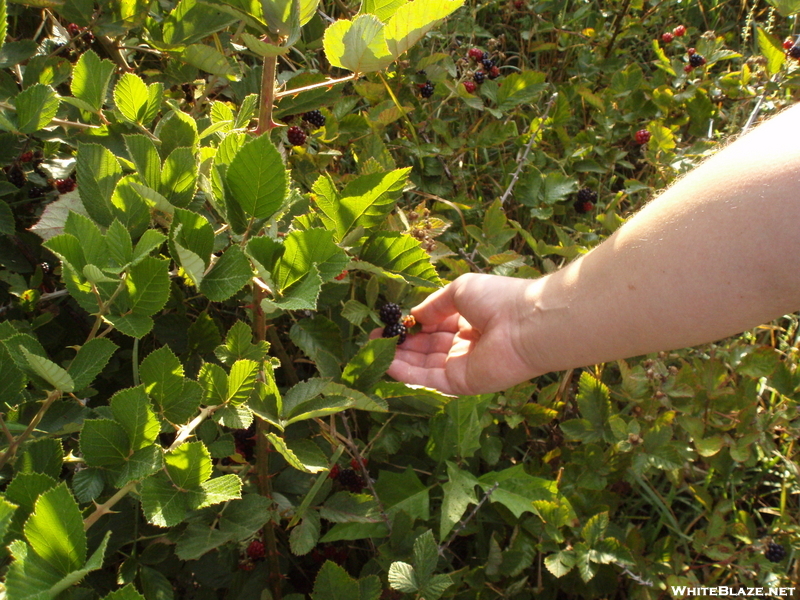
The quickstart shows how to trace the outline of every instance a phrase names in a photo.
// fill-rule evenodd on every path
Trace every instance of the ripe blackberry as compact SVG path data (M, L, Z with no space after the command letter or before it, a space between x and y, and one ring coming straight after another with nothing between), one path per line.
M765 558L769 561L775 563L782 561L786 555L786 549L781 545L770 541L764 554Z
M306 140L307 136L305 132L301 128L297 126L290 126L287 132L287 138L290 144L294 146L299 146L303 145Z
M649 131L645 129L641 129L636 132L635 136L635 140L637 144L643 145L649 142L651 135Z
M689 64L693 67L699 67L706 64L706 59L700 54L695 53L689 56Z
M483 58L484 52L477 48L471 48L468 52L468 57L476 62L480 62Z
M14 185L19 188L23 187L27 181L27 176L25 172L17 165L12 165L7 172L7 177L8 181Z
M326 122L325 116L318 110L314 110L307 112L302 115L302 120L307 122L315 126L315 128L319 128L324 126Z
M583 202L596 202L598 197L596 192L590 188L583 188L577 192L577 197L578 201Z
M403 324L399 323L395 323L386 326L383 331L382 337L386 338L399 337L398 344L402 344L406 340L407 328Z
M482 71L476 71L473 75L473 80L476 84L480 85L481 84L485 81L486 74Z
M463 83L464 87L468 93L473 93L476 91L477 87L476 83L472 81L464 81Z
M67 29L70 35L74 37L75 36L79 35L81 33L82 29L78 24L74 23L69 23L67 27Z
M495 61L487 57L485 57L482 61L482 63L484 70L488 72L489 71L495 66Z
M573 206L575 210L579 214L585 214L591 212L594 208L594 203L587 201L582 201L579 199L574 202Z
M795 45L790 48L788 52L788 56L795 59L800 60L800 46Z
M670 32L666 32L662 34L661 38L663 42L668 43L672 42L674 38L674 34Z
M355 472L357 471L350 468L340 470L338 481L344 488L353 493L358 493L362 491L365 485L363 478Z
M674 28L672 32L675 37L681 37L685 35L686 31L686 27L683 25L679 25Z
M484 51L481 58L482 60L486 60L490 59L490 54L488 51Z
M43 187L33 186L28 191L28 198L40 198L46 195L50 188L48 187Z
M400 307L394 303L386 303L380 308L379 313L380 320L387 325L390 325L398 323L402 315Z
M419 89L420 96L424 98L429 98L433 96L434 90L434 84L430 81L426 81L425 84L420 86Z
M265 550L265 545L259 540L253 540L249 545L247 549L247 553L248 557L252 560L259 560L264 558L266 553Z
M70 178L65 179L56 179L54 183L56 188L60 194L64 194L73 191L77 186L76 181Z
M490 80L496 79L500 74L499 68L496 66L494 66L488 71L487 76Z

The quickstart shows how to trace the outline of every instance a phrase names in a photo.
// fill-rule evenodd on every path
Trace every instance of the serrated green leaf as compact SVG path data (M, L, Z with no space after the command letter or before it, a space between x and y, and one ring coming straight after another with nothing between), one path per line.
M16 107L17 127L21 133L33 133L48 125L57 114L60 103L57 93L49 86L37 83L18 94L13 100Z
M411 236L398 232L382 232L372 236L363 248L360 257L361 261L374 265L389 273L394 274L411 284L422 286L439 285L440 281L427 253L420 246L419 241ZM353 264L359 265L359 261Z
M378 509L377 502L370 496L366 494L355 494L341 490L328 498L320 509L320 516L329 521L337 523L376 523L382 521Z
M197 164L192 149L185 147L177 147L165 159L161 176L161 185L159 191L171 204L177 207L184 207L189 205L195 194L197 183Z
M0 234L5 235L14 235L16 229L16 225L14 219L14 214L6 202L0 200Z
M144 384L136 387L122 390L113 395L109 402L114 419L119 423L126 432L130 445L130 450L135 451L154 443L160 431L160 425L153 411L148 397L145 391Z
M33 472L42 473L57 479L60 475L64 465L64 453L61 439L41 438L25 444L23 453L17 460L14 466L18 473L29 473Z
M107 149L97 144L91 144L79 143L76 167L78 179L82 182L78 188L81 200L89 215L98 225L109 226L114 217L111 199L118 182L122 176L122 169L115 156Z
M490 497L491 502L499 502L507 508L518 518L525 512L533 510L533 500L555 500L557 496L557 487L554 481L529 475L518 465L499 472L486 473L478 479L485 490L497 484L497 486Z
M407 593L413 593L419 590L417 583L415 571L413 566L407 563L399 561L395 561L390 566L388 576L388 581L392 589Z
M170 229L170 250L172 255L186 270L186 266L180 260L180 253L177 249L177 244L198 257L201 261L197 268L202 268L200 280L202 280L202 272L209 266L211 254L214 248L214 232L213 228L206 218L199 214L194 212L177 208L174 212L173 219ZM176 252L172 251L175 246Z
M779 13L784 17L787 17L796 14L800 12L800 0L768 0L768 3L776 8Z
M147 84L137 75L133 73L125 73L118 81L114 88L113 93L115 104L117 108L125 119L133 123L144 124L148 105L148 91Z
M297 556L302 556L310 552L317 544L319 540L321 527L320 518L317 511L309 511L297 526L292 529L289 537L290 551Z
M225 339L225 343L215 349L215 354L220 361L227 365L231 365L236 361L242 359L248 359L260 362L266 357L269 347L267 342L261 341L256 344L252 344L253 334L249 326L245 323L241 321L237 321L228 331Z
M338 377L341 373L340 364L343 360L343 346L341 332L338 326L332 321L321 315L316 315L312 318L300 320L291 327L290 338L309 358L315 362L322 377Z
M99 111L103 106L111 77L115 70L115 65L108 59L101 60L93 50L89 49L81 54L73 69L71 87L72 94L77 98L87 103L93 111Z
M361 14L351 21L343 20L337 21L327 28L323 40L323 45L326 56L332 65L341 68L347 69L356 73L366 73L383 70L394 60L385 38L385 26L376 16L368 14Z
M757 27L757 38L759 49L767 60L767 72L771 76L779 72L786 58L786 54L780 40L766 32L762 27ZM800 2L798 6L800 9Z
M128 175L119 180L111 197L111 210L113 215L128 231L132 239L136 239L150 231L159 234L154 230L149 230L151 212L147 201L133 186L138 184L134 175Z
M430 504L429 491L412 469L408 467L403 473L397 473L380 470L378 479L374 485L376 493L381 500L387 513L390 517L401 511L405 512L413 519L420 519L425 521L430 518Z
M142 509L149 522L160 527L171 527L181 522L186 516L188 509L188 502L186 493L176 488L164 472L144 480L141 485L141 495Z
M228 384L226 400L234 405L238 405L246 402L254 391L256 378L259 372L259 363L245 359L236 361L232 366L228 378Z
M223 502L241 498L242 481L238 475L232 474L228 474L208 480L201 485L201 493L193 495L190 508L195 510Z
M126 228L119 220L115 219L107 230L105 237L106 245L111 264L110 267L116 268L117 272L130 263L133 257L133 248L130 234Z
M449 574L440 574L433 577L422 587L421 592L426 599L434 600L438 600L446 589L454 584Z
M341 273L349 260L343 250L335 244L332 232L319 228L301 230L296 230L289 233L286 237L284 244L284 251L275 268L274 279L281 290L285 290L305 276L310 270L312 265L316 265L323 283L329 281Z
M65 222L64 229L65 234L74 236L80 243L81 251L85 258L86 263L105 266L108 260L108 250L106 241L98 226L90 219L73 211L68 216ZM78 266L75 264L70 261L73 266Z
M386 23L400 7L404 5L409 0L365 0L361 5L358 13L366 13L373 14L384 23Z
M156 147L153 141L145 135L140 134L124 135L126 148L136 168L136 174L144 184L153 189L158 189L161 184L161 161Z
M215 422L232 429L245 429L249 428L253 421L253 414L247 406L242 405L240 406L226 405L215 412L213 417Z
M328 470L328 460L316 444L309 440L286 440L278 436L271 432L266 434L273 446L286 460L292 467L300 471L313 474Z
M352 406L353 400L338 394L336 389L331 395L326 392L331 382L325 379L313 378L297 384L290 389L282 399L282 409L281 416L287 425L294 422L337 412Z
M226 79L230 81L238 81L241 76L238 68L233 64L229 60L226 56L210 46L203 44L192 44L185 48L181 56L183 61L201 70Z
M413 562L417 580L419 587L424 588L429 582L436 569L438 558L438 546L435 541L431 530L428 530L416 538L413 548Z
M270 140L269 136L260 136L246 143L236 154L226 172L226 182L233 198L249 216L261 219L269 218L281 207L287 192L287 175L280 154Z
M145 600L145 597L140 594L132 584L129 584L119 589L104 596L102 600Z
M135 246L132 257L132 264L137 264L153 250L159 247L167 238L161 233L155 230L149 229L144 233Z
M162 142L159 149L160 155L164 158L170 155L175 148L184 147L194 149L197 144L199 139L196 121L188 114L178 110L174 110L160 120L154 132Z
M584 540L591 546L595 545L597 543L602 539L609 524L609 517L608 512L603 512L595 515L589 519L582 529L581 534Z
M172 482L181 489L193 489L197 488L210 477L212 469L211 456L203 443L198 441L185 443L164 456L167 472Z
M270 314L278 310L315 310L322 287L323 283L316 265L311 265L306 275L284 292L281 297L273 301L267 298L262 300L261 306L266 314Z
M267 43L256 37L246 32L242 34L241 38L250 51L263 57L280 56L288 53L291 48L284 46L279 46Z
M397 9L386 25L385 32L386 43L393 58L397 58L416 43L442 20L451 14L463 4L464 0L430 0L417 4L410 2Z
M134 314L122 315L115 315L111 314L104 317L108 322L112 323L117 330L126 335L140 339L147 335L152 330L154 323L151 318L143 315Z
M102 492L105 486L105 480L101 470L96 468L87 467L77 471L73 477L72 484L72 489L78 501L83 504L96 500Z
M469 504L477 504L478 500L475 491L475 487L479 482L469 471L463 471L454 464L448 461L447 466L448 481L442 486L443 496L441 511L439 536L442 543L456 524L461 520Z
M130 441L124 428L118 423L109 419L86 419L83 424L80 439L80 447L87 465L97 467L118 467L122 465L130 453Z
M252 270L250 264L243 251L237 245L233 245L228 248L202 280L200 291L210 300L216 302L227 300L241 289L252 278Z
M147 256L129 269L126 285L130 302L130 311L136 315L151 316L163 308L169 296L170 285L169 274L169 261L165 259L158 259L151 256Z
M32 353L21 344L18 348L25 357L28 364L33 371L57 390L64 392L70 392L75 391L74 383L71 377L65 370L48 359Z
M7 9L6 0L0 0L0 49L4 45L7 31Z
M24 373L15 364L4 344L0 344L0 401L5 401L9 406L13 405L15 400L19 394L25 387L27 380Z
M191 44L227 27L238 20L222 11L221 7L209 5L193 0L181 0L164 20L162 31L164 43L176 46Z
M396 348L396 341L391 338L377 338L366 343L350 361L345 367L342 374L342 382L358 390L369 393L384 374L394 359Z
M564 576L571 571L577 562L574 551L568 550L570 551L561 551L545 557L544 562L547 569L554 577L559 578Z
M359 598L359 591L358 582L351 577L344 569L332 561L327 560L320 569L316 577L314 584L314 588L311 596L313 600L355 600Z
M81 346L67 371L73 381L76 390L81 390L90 386L95 377L101 372L118 347L112 342L106 338L96 338Z
M149 477L157 473L163 469L163 452L160 446L154 445L149 445L138 450L126 457L124 464L119 467L115 468L115 474L114 486L120 488L132 481L139 481Z
M59 575L64 576L83 567L86 559L86 536L83 526L83 520L79 507L67 488L64 482L56 487L42 494L36 502L34 512L25 524L25 536L35 553L49 564Z
M173 398L180 395L183 389L184 375L183 365L168 346L164 346L149 354L142 362L139 367L140 378L148 395L155 401L157 405L162 406L167 403Z
M205 363L201 368L198 377L198 381L203 388L203 403L209 406L218 405L224 403L228 397L228 377L225 371L218 365L211 363Z

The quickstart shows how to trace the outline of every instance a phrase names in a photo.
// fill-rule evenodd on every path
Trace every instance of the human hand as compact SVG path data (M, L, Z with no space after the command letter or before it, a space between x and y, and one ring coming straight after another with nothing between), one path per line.
M402 382L434 388L446 394L469 395L499 391L538 375L531 352L530 336L533 308L527 297L530 280L490 275L466 274L431 295L410 312L422 327L421 332L409 336L403 344L398 346L394 360L387 372L391 377ZM375 329L370 338L380 337L382 329Z

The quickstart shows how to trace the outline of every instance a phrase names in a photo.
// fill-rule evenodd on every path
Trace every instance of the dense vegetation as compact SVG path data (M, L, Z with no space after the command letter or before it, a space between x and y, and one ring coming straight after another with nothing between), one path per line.
M385 302L407 309L444 282L469 271L535 278L592 249L665 185L754 123L790 103L797 88L800 51L784 41L796 28L797 0L762 2L642 0L609 1L316 0L0 1L0 271L0 525L3 592L9 600L57 598L126 600L205 599L668 598L673 585L788 586L800 579L798 452L798 318L794 314L722 343L541 377L500 394L454 398L391 381L382 376L394 354L397 338L367 339Z

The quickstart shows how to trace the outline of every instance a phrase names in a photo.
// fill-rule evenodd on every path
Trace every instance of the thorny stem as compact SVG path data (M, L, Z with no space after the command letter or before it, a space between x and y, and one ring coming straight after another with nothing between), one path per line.
M466 526L475 516L484 503L488 500L491 495L499 486L499 482L496 482L492 487L485 491L484 496L473 509L467 517L461 520L453 530L448 540L439 547L439 554L443 556L444 552Z
M275 81L277 61L277 56L269 56L264 58L262 73L262 79L258 125L255 134L259 136L278 126L273 120L273 106L275 98Z
M11 444L15 441L13 435L8 428L4 420L0 414L0 424L2 427L3 432L8 440L9 444Z
M513 174L512 179L508 187L500 199L501 205L503 205L512 192L515 185L519 178L520 174L526 163L526 160L533 144L547 119L550 111L558 95L557 91L550 98L541 117L537 129L533 131L523 154L518 161L517 168Z
M87 530L103 516L112 512L111 508L131 491L135 488L137 482L133 481L127 484L116 492L111 498L101 505L97 505L95 511L84 520L84 530Z
M330 79L312 84L302 87L275 93L273 98L277 99L324 87L331 87L338 84L355 80L360 76L354 72L353 74L337 79Z
M215 405L203 408L197 416L189 423L180 427L174 441L167 450L167 452L172 452L186 441L192 434L195 429L204 421L224 405Z
M91 341L96 335L102 322L102 318L106 313L117 297L125 287L126 276L124 273L120 282L120 283L107 302L103 302L97 289L96 285L92 284L92 289L97 297L99 305L99 310L96 317L95 322L86 341Z
M0 457L0 469L2 469L5 465L15 454L20 445L25 441L36 428L36 427L55 400L61 397L61 392L57 390L53 390L43 402L39 410L29 424L25 431L13 440L6 451Z

